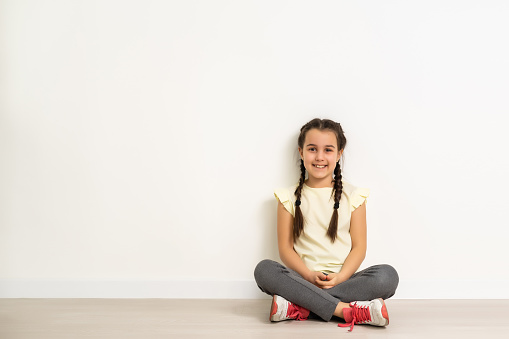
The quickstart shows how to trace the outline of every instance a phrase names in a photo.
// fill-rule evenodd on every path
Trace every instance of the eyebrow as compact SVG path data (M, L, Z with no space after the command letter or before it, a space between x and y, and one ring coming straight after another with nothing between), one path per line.
M336 147L333 145L325 145L325 147L329 147L334 148ZM314 147L318 146L314 144L310 144L306 145L306 147L311 146L316 146Z

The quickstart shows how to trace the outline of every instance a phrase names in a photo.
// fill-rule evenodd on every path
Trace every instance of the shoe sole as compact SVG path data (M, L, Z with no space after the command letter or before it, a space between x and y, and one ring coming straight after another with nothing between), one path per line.
M387 326L389 323L389 317L388 313L387 308L383 299L381 298L377 299L380 301L382 305L381 310L382 316L386 321L385 325L381 325L383 326Z
M271 306L270 314L269 319L270 321L276 321L274 320L273 320L273 316L277 313L278 306L276 300L277 295L274 295L273 298Z

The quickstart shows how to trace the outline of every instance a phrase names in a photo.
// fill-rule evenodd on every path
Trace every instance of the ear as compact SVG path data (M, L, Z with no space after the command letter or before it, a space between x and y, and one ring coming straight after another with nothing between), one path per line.
M298 149L301 159L303 159L303 151L299 146Z
M341 149L338 153L338 154L336 162L338 162L340 160L341 156L343 153L344 149Z

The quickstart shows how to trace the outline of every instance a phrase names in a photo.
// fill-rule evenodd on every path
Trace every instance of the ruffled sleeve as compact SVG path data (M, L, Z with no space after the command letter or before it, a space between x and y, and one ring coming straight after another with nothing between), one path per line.
M290 198L290 194L288 189L284 188L278 188L274 190L274 194L277 199L282 203L286 210L292 214L292 216L295 216L294 211L294 207L293 203Z
M354 210L358 207L364 203L369 195L370 191L369 189L365 188L357 187L353 192L350 199L353 210Z

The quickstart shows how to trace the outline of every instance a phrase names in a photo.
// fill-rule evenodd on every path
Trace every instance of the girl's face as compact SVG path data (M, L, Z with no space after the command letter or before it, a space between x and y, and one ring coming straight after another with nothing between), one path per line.
M338 150L337 140L335 133L329 130L321 131L317 129L311 129L306 134L303 149L299 148L299 152L309 176L308 179L308 184L314 186L330 186L332 181L333 174L336 164L339 160L343 150Z

